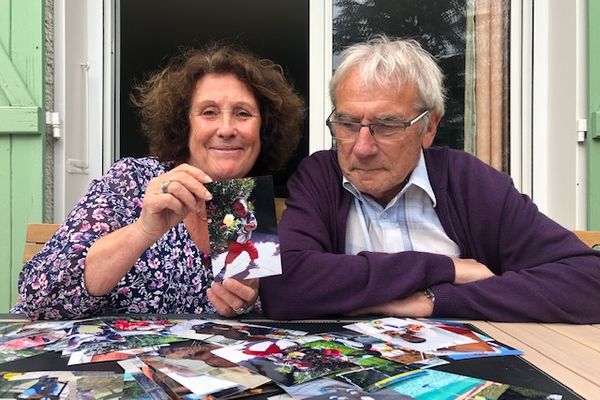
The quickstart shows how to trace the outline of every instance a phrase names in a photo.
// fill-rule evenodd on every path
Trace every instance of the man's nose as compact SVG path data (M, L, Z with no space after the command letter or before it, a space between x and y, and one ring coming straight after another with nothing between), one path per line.
M372 135L368 126L362 126L359 131L356 138L353 148L353 153L358 157L366 157L374 155L379 149L377 143Z

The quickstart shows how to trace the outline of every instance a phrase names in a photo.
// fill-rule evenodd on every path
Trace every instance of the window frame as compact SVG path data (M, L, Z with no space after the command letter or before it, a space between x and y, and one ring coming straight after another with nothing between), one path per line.
M532 39L532 76L531 141L531 160L523 164L524 168L531 168L531 196L540 210L560 224L570 229L586 229L587 208L586 179L586 148L580 132L586 121L586 93L588 84L585 64L587 56L585 46L586 18L586 1L565 2L558 0L535 1L524 0L525 4L532 3L532 25L536 28L530 30ZM529 157L528 150L525 146L522 152L523 157ZM529 114L525 108L523 115Z
M511 0L510 119L510 173L518 190L531 196L543 212L569 228L585 228L586 213L585 146L576 142L577 122L585 121L585 94L587 82L584 72L585 44L585 0L577 0L570 6L569 15L575 15L566 22L561 9L561 0ZM93 69L90 79L100 83L102 90L101 102L94 103L89 126L102 127L101 131L92 132L91 140L103 148L99 162L94 163L85 184L78 179L75 186L65 176L66 153L59 142L55 148L55 220L62 220L71 206L64 201L66 189L79 191L84 190L90 178L102 175L115 160L118 149L116 112L118 97L114 92L117 60L114 49L117 38L115 27L117 14L116 0L91 0L89 13L76 21L74 17L67 21L60 14L60 7L64 7L66 0L55 0L56 21L55 34L57 80L55 92L56 108L64 116L73 115L73 111L65 108L64 99L81 94L65 92L65 64L70 61L64 55L66 24L78 24L79 31L87 33L89 43L103 43L99 46L89 45L87 50L95 60L101 60L102 68ZM332 147L324 122L331 109L328 91L328 84L332 69L332 16L333 0L309 0L309 46L310 68L308 109L309 115L309 153ZM552 86L564 79L549 67L552 62L565 64L573 73L575 95L566 96ZM576 59L568 59L557 50L548 49L549 37L568 35L576 38ZM552 155L565 148L569 147L570 166L565 170L564 163L555 163ZM555 129L549 121L557 115L573 127L569 133ZM558 104L575 102L575 110L566 115ZM65 133L76 129L65 121ZM559 185L552 184L557 174L561 176ZM102 19L96 16L102 12Z

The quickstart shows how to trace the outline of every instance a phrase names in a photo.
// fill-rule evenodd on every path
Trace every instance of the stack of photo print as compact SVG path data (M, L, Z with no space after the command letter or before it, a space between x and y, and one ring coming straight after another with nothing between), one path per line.
M558 395L481 379L439 371L434 367L467 358L518 355L522 353L476 331L466 324L447 321L384 318L347 325L338 331L315 334L224 319L199 319L183 320L128 316L68 321L6 322L0 325L0 398L23 399L240 399L260 395L264 398L293 399L561 399ZM68 370L37 370L38 361L50 357L58 358ZM23 359L34 369L28 372L11 370L10 366ZM112 368L101 369L107 365L118 366L119 373Z

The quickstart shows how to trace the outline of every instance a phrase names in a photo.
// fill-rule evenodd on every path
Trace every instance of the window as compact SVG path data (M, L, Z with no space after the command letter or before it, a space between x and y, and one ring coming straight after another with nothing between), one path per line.
M152 70L181 43L170 39L171 34L181 39L184 30L192 35L185 43L203 40L207 37L232 37L256 51L281 63L307 102L310 125L310 148L306 123L305 141L298 152L298 160L307 153L329 147L331 142L324 123L330 109L327 90L332 62L332 41L334 46L333 59L340 48L377 32L414 37L440 44L447 57L452 57L454 70L447 78L466 77L464 82L451 83L448 111L438 137L438 143L471 150L484 130L475 124L484 122L482 110L473 100L476 92L476 38L484 49L501 44L502 60L488 59L487 66L492 76L501 76L499 89L490 90L486 102L501 99L500 107L496 104L492 126L500 126L502 142L502 169L510 173L518 189L532 196L542 211L567 227L586 229L586 143L576 143L586 121L586 62L585 35L595 33L586 23L588 1L483 0L353 0L287 0L219 1L96 0L85 2L56 2L55 13L55 109L64 115L63 137L55 143L55 221L61 221L87 187L90 179L100 176L115 159L127 155L126 148L136 142L144 143L137 131L134 112L128 108L126 67L123 62L131 61L136 67L128 73L140 80L145 70ZM89 175L65 171L68 158L80 159L84 130L90 131L88 144L93 150L104 146L103 152L89 152L102 160L90 159ZM85 123L81 99L85 98L81 63L90 62L90 99L104 99L89 105L89 125ZM344 7L355 7L356 13L370 11L375 15L360 20L356 14L347 21L338 20ZM482 44L481 28L493 26L495 30L486 29L489 46ZM357 28L342 35L346 21ZM115 75L121 75L121 84L116 87L112 84ZM510 169L506 165L510 134ZM510 94L511 113L507 111L506 100ZM129 137L131 144L124 145L122 135ZM135 39L127 48L128 35ZM438 39L429 38L434 34L442 34ZM278 178L281 189L284 179Z
M136 111L128 101L133 83L144 79L147 74L160 68L169 57L177 52L177 48L199 46L212 40L223 40L242 45L263 57L271 59L282 66L287 76L308 105L308 45L308 0L254 0L250 2L242 2L234 0L206 1L171 0L122 0L117 3L118 19L118 56L119 86L117 90L119 101L117 123L117 140L116 159L126 156L143 156L148 154L147 144L140 132ZM295 159L290 161L287 170L274 177L276 196L286 196L286 179L295 168L300 159L308 154L308 124L305 122L305 130Z
M435 143L469 151L498 169L508 171L508 25L509 6L507 1L474 0L421 1L403 0L333 0L333 65L335 69L340 52L347 46L367 39L371 36L382 33L392 37L413 38L436 57L444 73L447 92L446 113L440 124Z

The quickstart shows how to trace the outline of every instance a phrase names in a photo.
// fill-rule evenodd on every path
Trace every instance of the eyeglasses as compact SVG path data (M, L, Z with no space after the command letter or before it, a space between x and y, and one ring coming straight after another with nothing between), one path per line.
M401 137L398 134L416 123L424 117L430 110L429 109L424 111L413 119L409 121L396 120L385 122L378 122L367 124L362 124L356 121L336 120L335 110L331 113L326 122L331 134L336 140L343 141L355 141L362 127L367 127L371 135L376 139L389 139Z

